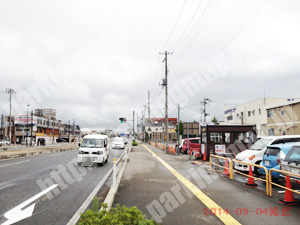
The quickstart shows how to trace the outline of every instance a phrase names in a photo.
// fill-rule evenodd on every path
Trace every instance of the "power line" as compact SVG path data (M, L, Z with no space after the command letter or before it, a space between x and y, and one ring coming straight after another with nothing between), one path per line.
M186 32L192 23L192 22L194 19L194 18L196 15L203 1L204 0L201 0L197 7L197 8L194 14L189 22L188 26L186 28L179 39L178 40L172 49L176 50L175 49L176 47L181 40L184 36Z
M166 49L165 48L172 35L179 20L179 18L180 18L186 2L186 0L185 0L182 6L179 14L174 25L168 38L165 44L162 49Z

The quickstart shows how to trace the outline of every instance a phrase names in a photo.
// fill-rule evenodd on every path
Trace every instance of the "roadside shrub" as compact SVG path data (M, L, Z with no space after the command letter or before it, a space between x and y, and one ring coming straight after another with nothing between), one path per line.
M107 224L115 225L119 224L126 225L155 225L157 224L153 219L149 220L145 218L147 217L141 213L140 209L139 211L136 206L129 208L124 206L122 207L121 208L119 204L117 204L116 208L111 208L110 212L107 212L107 204L102 204L103 208L104 209L99 212L98 211L98 200L99 199L95 198L93 204L92 210L88 209L84 214L81 214L81 219L80 217L79 225L109 225Z
M3 148L4 151L8 150L8 148Z
M138 143L135 141L133 141L132 144L132 146L138 146Z

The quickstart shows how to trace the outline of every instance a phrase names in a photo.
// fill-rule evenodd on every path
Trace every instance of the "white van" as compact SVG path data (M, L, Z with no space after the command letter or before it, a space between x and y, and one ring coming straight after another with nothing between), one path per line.
M77 162L78 160L78 166L92 166L95 164L102 166L108 161L109 155L108 142L107 138L108 139L106 135L86 135L83 139L81 145L79 142L78 144L80 148L79 147L78 157Z
M264 154L268 145L285 143L292 142L300 142L300 135L285 135L283 136L270 136L262 137L253 144L249 150L245 150L236 155L236 160L242 161L243 162L255 164L259 165L262 160ZM245 171L249 171L249 166L241 163L235 163L234 167L236 170ZM252 165L252 171L253 171L257 174L259 174L259 168L257 167L254 168Z

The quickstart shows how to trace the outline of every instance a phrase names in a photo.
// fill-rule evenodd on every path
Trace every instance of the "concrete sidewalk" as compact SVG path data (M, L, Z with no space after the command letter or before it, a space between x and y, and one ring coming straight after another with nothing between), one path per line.
M286 206L278 203L278 199L267 197L262 190L254 189L250 189L243 186L239 181L232 181L222 175L208 171L209 164L190 160L188 155L171 155L167 154L161 150L149 145L144 145L151 151L149 151L141 144L132 149L129 160L116 197L114 204L126 205L127 207L136 206L149 218L153 217L158 222L164 224L253 224L259 223L262 224L283 224L287 222L290 224L299 224L300 216L299 207L293 207L289 208L288 216L283 215L283 211ZM271 208L277 208L279 212L278 216L271 215ZM192 193L187 187L194 186L199 190ZM183 176L189 180L186 182L179 176ZM262 213L264 209L268 210L266 214ZM183 185L189 181L191 185ZM224 218L224 213L230 216Z

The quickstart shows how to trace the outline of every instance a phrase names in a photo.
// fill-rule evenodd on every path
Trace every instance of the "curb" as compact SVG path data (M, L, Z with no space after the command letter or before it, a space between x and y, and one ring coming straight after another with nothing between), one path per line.
M44 151L38 152L34 152L22 153L18 154L6 155L0 156L0 160L3 159L17 158L21 157L25 157L38 155L42 155L49 154L57 152L62 152L75 150L78 148L69 148L67 149L57 149Z
M106 203L108 207L107 208L107 212L109 212L111 207L112 207L114 201L120 184L122 178L128 161L130 153L132 149L132 145L128 151L127 160L124 160L124 162L121 169L120 169L116 182L116 186L111 186L111 187L103 203ZM100 207L102 208L98 211L102 211L103 209L103 207Z

